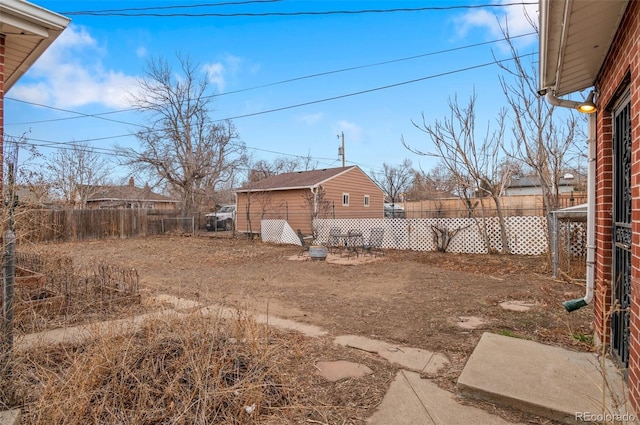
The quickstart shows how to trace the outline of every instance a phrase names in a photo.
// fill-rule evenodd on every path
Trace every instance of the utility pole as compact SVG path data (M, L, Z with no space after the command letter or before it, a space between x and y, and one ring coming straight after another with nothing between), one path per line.
M345 167L345 159L344 136L344 132L340 132L342 133L336 137L341 138L342 144L340 148L339 146L339 150L338 154L342 157L342 167Z

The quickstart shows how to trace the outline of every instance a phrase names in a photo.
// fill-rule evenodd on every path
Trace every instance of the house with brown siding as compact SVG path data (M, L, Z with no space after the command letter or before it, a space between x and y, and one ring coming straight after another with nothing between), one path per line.
M260 222L264 219L285 219L294 230L300 229L304 234L313 234L312 223L314 218L383 218L384 194L377 184L357 166L344 167L285 173L247 184L236 190L236 230L240 232L253 233L260 233Z
M567 99L567 95L591 88L595 107L589 118L587 148L588 156L587 280L584 298L565 301L564 306L570 311L592 303L595 339L608 348L608 352L625 373L632 407L640 412L640 190L640 42L640 1L617 0L601 1L562 1L540 0L540 90L553 106L578 108L580 102Z

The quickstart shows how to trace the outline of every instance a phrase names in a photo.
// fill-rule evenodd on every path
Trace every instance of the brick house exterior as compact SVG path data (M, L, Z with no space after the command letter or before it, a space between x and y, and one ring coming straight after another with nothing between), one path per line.
M594 141L594 187L593 212L594 239L593 286L594 328L596 339L607 346L612 357L625 372L632 407L640 412L640 115L640 1L617 0L606 2L580 1L554 11L562 2L541 0L541 69L541 89L554 91L553 96L562 96L593 86L596 96L597 112L590 116L590 139ZM590 39L582 44L578 41L580 37L591 37L589 30L599 34L599 38ZM546 66L556 57L558 64L552 67ZM598 55L591 54L597 49L603 49ZM576 76L575 70L583 72L583 76ZM566 101L559 106L571 106Z
M321 218L383 218L384 193L377 184L357 166L286 173L266 178L246 185L236 191L236 230L240 232L260 233L260 219L286 219L294 230L300 229L304 234L312 234L311 226L313 211L317 212L316 217Z
M5 94L45 51L69 24L70 20L67 18L22 0L1 0L0 5L0 160L0 164L4 163L2 146L4 139L4 98ZM2 168L0 167L0 189L3 181Z

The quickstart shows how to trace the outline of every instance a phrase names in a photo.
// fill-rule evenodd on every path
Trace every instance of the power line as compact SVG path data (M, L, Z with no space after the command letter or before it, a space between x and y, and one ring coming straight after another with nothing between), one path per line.
M206 99L250 91L319 77L373 67L417 59L481 46L506 41L506 38L502 38L483 42L425 53L416 55L368 64L321 72L304 76L287 79L265 84L208 96L202 96ZM127 124L126 122L104 118L104 115L137 111L141 110L141 108L130 108L100 113L94 114L86 114L79 112L67 110L9 97L4 98L18 102L65 112L77 114L77 116L44 120L15 123L8 123L4 126L13 125L24 125L44 123L78 119L81 118L96 118L123 124ZM510 39L515 39L535 35L535 32L527 33L510 37ZM140 126L139 124L128 123L131 125Z
M520 2L516 3L492 4L470 5L436 6L413 8L373 9L351 10L309 11L283 12L235 13L215 13L213 12L201 13L128 13L130 9L112 10L78 11L65 11L57 13L70 16L83 16L106 17L112 16L127 17L254 17L283 16L315 16L338 15L350 15L371 14L394 13L419 12L428 11L445 11L465 9L494 8L501 8L513 6L536 5L538 2ZM171 8L166 5L165 9ZM194 5L191 7L198 7L198 5ZM205 7L205 5L200 5L200 7Z
M510 58L503 60L490 62L446 72L375 88L347 94L303 103L265 111L217 120L211 122L218 122L260 115L325 102L359 95L387 89L449 75L489 66L504 62L511 61L517 58ZM78 140L71 142L60 142L31 138L26 138L26 140L35 141L41 143L26 142L22 142L30 146L39 147L47 147L59 149L73 149L73 146L82 143L134 136L133 132L127 134L97 138ZM98 154L115 156L128 157L122 150L94 147L88 147L87 149ZM282 155L304 158L306 156L285 153L247 146L247 149ZM366 168L379 170L381 168L349 161L349 163ZM517 56L518 59L534 55L538 53L530 53ZM315 160L331 160L328 158L312 158ZM150 132L154 130L147 130Z
M402 86L441 77L494 65L498 63L510 61L538 54L534 52L507 59L494 61L459 69L401 82L360 91L311 101L252 113L212 120L211 122L222 122L228 120L234 120L256 116L317 104L384 90ZM135 136L135 132L117 135L90 139L85 139L77 142L87 142L105 140L126 137ZM154 130L148 130L149 133Z
M22 138L20 145L36 147L46 147L70 151L75 148L77 144L82 143L82 141L66 142L58 142L34 138ZM83 149L88 152L111 157L136 158L129 155L125 151L113 149L88 146L83 146ZM304 159L308 158L308 156L270 150L247 146L247 149L291 157ZM311 157L311 159L325 165L330 166L336 162L335 158L315 157ZM353 165L357 165L363 168L381 170L380 166L373 166L351 161L347 161ZM250 167L241 167L239 170L250 171Z
M506 60L499 61L495 61L451 71L441 73L402 82L374 88L346 94L297 104L248 114L225 118L224 120L232 120L244 118L266 114L321 103L360 95L388 89L440 77L451 75L457 73L481 68L497 64L498 63L515 59L511 58ZM516 58L521 58L538 54L536 53L530 53L528 54L521 55ZM222 120L216 120L214 122L224 121Z
M112 9L108 9L93 11L86 11L58 12L67 15L81 15L87 13L98 13L119 12L136 11L159 10L184 9L190 8L211 7L216 7L234 5L243 5L259 3L273 3L283 1L281 0L249 0L245 1L230 2L218 3L211 3L186 5L157 6L134 8Z

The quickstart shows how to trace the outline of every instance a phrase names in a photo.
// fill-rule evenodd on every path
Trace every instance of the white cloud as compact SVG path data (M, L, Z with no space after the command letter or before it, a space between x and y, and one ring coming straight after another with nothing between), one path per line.
M146 47L141 46L136 49L136 56L139 58L145 58L148 54Z
M472 30L476 28L488 30L492 37L497 38L502 38L501 26L508 28L510 36L514 36L532 32L533 28L531 22L537 25L538 19L538 3L518 6L505 7L494 10L479 9L468 12L456 20L456 23L459 36L465 36ZM510 0L502 0L497 4L504 4Z
M364 133L362 129L355 123L351 123L345 120L340 120L337 125L338 129L338 133L344 132L345 138L351 143L359 143L363 141L363 137Z
M308 125L312 125L316 124L321 121L324 117L324 113L320 112L316 113L303 115L298 117L297 119L301 122Z
M204 69L207 75L207 78L210 83L216 85L219 92L224 91L225 85L225 78L224 76L225 72L225 68L223 64L219 63L213 63L209 64L205 64Z
M70 25L32 67L22 81L12 88L11 95L22 100L48 104L56 107L67 108L79 107L90 104L99 104L113 108L123 108L129 106L125 96L137 89L137 78L120 72L103 69L101 58L106 53L86 29L80 26Z
M230 80L233 82L233 80L242 69L245 61L243 58L227 53L222 56L220 61L205 64L203 68L207 74L208 81L212 84L216 85L219 92L223 92Z

